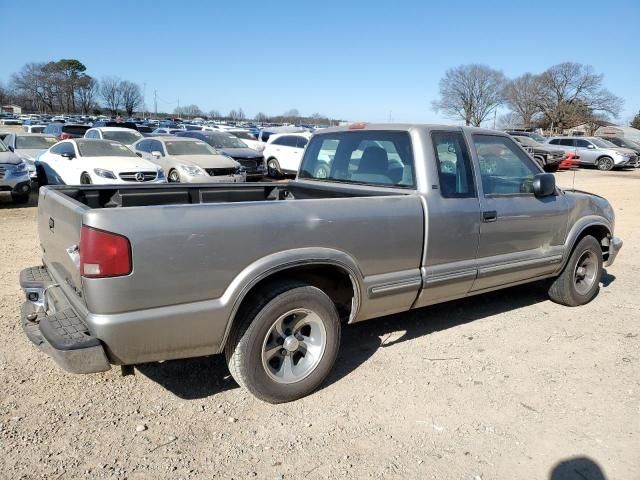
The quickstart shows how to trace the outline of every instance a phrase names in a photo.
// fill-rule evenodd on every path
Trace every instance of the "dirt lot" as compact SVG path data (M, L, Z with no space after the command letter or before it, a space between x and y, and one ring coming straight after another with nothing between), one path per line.
M312 396L290 404L276 406L260 403L236 386L220 356L138 366L135 376L121 377L119 368L89 377L66 374L28 342L18 323L21 295L17 280L20 269L39 263L35 205L14 209L3 196L0 200L0 430L0 478L119 478L140 479L179 478L296 478L575 479L596 480L599 467L607 479L640 479L640 257L634 253L640 237L640 171L603 173L588 170L576 172L575 186L606 196L617 209L617 233L626 243L614 266L607 270L599 296L587 306L571 309L550 303L539 285L529 285L345 328L337 366L324 388ZM558 173L560 185L571 185L573 173Z

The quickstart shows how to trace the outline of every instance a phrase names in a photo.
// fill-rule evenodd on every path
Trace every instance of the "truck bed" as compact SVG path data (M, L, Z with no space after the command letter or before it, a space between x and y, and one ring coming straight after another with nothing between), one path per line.
M347 185L343 186L329 185L314 185L309 182L293 182L274 183L198 185L177 184L157 185L130 185L80 186L49 187L93 209L169 205L270 201L290 199L335 198L381 196L398 194L398 191L382 188Z

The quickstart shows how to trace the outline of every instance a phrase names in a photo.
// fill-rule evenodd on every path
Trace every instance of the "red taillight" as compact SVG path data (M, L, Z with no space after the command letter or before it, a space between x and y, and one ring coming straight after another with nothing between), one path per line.
M72 138L72 135L68 133L64 132L60 134L60 140L64 140Z
M366 128L367 124L364 122L357 122L349 124L348 128L352 130L355 129L362 129Z
M123 236L85 226L81 229L79 252L80 256L80 271L82 276L89 278L95 278L110 277L128 275L132 271L131 250L129 240Z

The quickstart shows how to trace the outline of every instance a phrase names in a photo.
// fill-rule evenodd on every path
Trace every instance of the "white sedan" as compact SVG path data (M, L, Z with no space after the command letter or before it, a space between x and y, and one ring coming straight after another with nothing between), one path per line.
M121 143L128 146L132 145L137 141L144 138L142 134L135 130L129 128L117 127L97 127L88 129L83 138L88 138L109 140Z
M127 147L120 143L106 140L86 139L72 139L59 142L41 155L36 165L38 172L38 181L40 185L57 184L77 185L82 184L119 184L142 183L167 183L166 176L162 169L153 163L140 157Z
M305 132L301 133L286 133L272 134L269 138L263 150L263 155L266 160L268 173L272 178L279 178L285 175L295 175L298 171L305 148L311 135L310 133Z

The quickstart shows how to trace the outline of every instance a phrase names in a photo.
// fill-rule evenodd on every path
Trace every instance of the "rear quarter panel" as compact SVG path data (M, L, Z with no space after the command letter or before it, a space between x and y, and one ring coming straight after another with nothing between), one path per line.
M210 300L221 298L240 273L263 258L284 252L304 249L335 250L352 259L361 286L366 290L367 278L379 279L382 284L387 274L391 277L405 271L419 272L423 240L423 213L419 198L415 195L357 198L318 199L216 204L137 207L88 211L84 217L84 224L124 235L132 242L133 272L124 278L82 279L88 308L93 314L109 314Z

